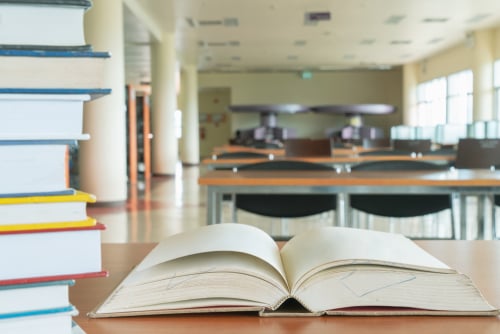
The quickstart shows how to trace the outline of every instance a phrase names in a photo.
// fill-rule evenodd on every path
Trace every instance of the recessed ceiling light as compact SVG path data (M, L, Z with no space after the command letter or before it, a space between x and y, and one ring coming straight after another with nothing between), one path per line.
M235 27L239 26L239 19L237 18L232 17L228 17L223 19L223 25L227 27Z
M409 40L394 40L390 42L390 44L395 45L406 45L411 44L411 41Z
M444 23L448 21L450 19L441 17L436 17L434 18L424 18L422 21L422 22L427 23Z
M191 28L195 28L196 26L196 22L193 18L189 17L186 18L186 22Z
M427 43L430 44L435 44L440 42L444 39L442 38L435 38L431 40Z
M198 25L201 26L211 26L222 25L222 20L198 20Z
M405 17L405 15L390 15L384 22L384 23L389 24L395 25L400 23Z
M375 39L364 39L362 40L361 40L360 44L363 45L371 45L375 43Z
M489 14L478 14L472 17L468 20L465 22L472 23L477 23L481 21L490 16L492 16Z

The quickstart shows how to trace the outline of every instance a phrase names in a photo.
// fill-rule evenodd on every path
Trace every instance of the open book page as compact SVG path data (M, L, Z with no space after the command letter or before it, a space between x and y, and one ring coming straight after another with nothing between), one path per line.
M169 237L159 244L144 259L120 284L94 313L95 317L117 314L131 315L146 314L151 311L156 314L180 312L179 308L194 309L203 309L212 308L217 309L247 307L273 309L289 296L288 289L276 244L269 236L260 230L250 226L233 224L220 224Z
M281 261L279 250L274 240L267 234L263 231L252 226L241 224L218 224L216 225L205 226L195 230L174 235L159 243L143 260L138 266L137 270L143 270L161 263L184 257L189 255L213 252L236 252L248 254L256 257L269 264L274 268L286 279L285 273Z
M293 294L303 280L320 271L335 266L362 264L375 264L448 273L456 272L422 249L412 241L401 235L375 231L337 227L324 227L309 230L291 239L281 250L282 258L291 290Z
M320 272L304 281L296 291L296 298L309 309L314 312L329 310L339 314L345 309L354 314L358 311L366 311L366 308L377 308L381 315L383 308L387 315L405 309L412 309L416 315L418 309L421 314L431 314L437 311L445 311L451 314L455 312L468 312L472 314L485 315L495 312L495 308L486 301L468 277L461 274L448 274L397 268L366 265L354 265L330 268Z

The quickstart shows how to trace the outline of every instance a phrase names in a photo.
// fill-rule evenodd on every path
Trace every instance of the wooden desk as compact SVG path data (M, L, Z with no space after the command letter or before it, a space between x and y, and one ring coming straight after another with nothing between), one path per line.
M500 193L500 171L480 170L430 171L392 171L388 172L362 171L345 172L315 171L237 171L217 170L208 172L199 178L198 183L207 186L207 224L220 223L222 198L223 194L240 194L244 193L263 194L284 194L326 194L330 193L339 194L385 194L389 193L402 194L449 194L456 193L464 195L488 195ZM461 239L465 239L465 219L461 219L460 226L457 226L457 234L461 235ZM348 203L343 210L337 210L341 217L347 217ZM481 238L484 233L484 216L479 222ZM461 205L461 217L466 217L465 206Z
M238 152L245 151L256 152L266 154L271 154L275 156L284 156L285 154L284 148L257 148L245 146L235 145L226 145L222 146L213 148L213 154L217 155L218 154L226 152ZM340 154L345 155L352 154L369 150L375 150L373 149L365 149L361 147L357 147L353 146L354 147L340 148L333 148L332 151L333 154Z
M397 156L393 155L369 156L361 156L353 154L336 154L330 157L294 157L274 156L267 158L227 158L219 159L207 158L202 160L202 164L206 166L210 169L227 169L237 167L246 164L263 162L271 160L297 160L323 164L335 167L340 167L353 165L365 162L378 161L409 160L414 160L438 163L449 163L455 159L455 155L426 155L419 157L413 157L409 155L403 155Z
M254 314L236 314L161 316L103 319L90 319L85 315L107 297L113 289L125 276L154 246L153 244L129 243L131 244L103 244L103 267L110 271L110 276L106 278L86 279L78 280L75 286L70 288L70 299L81 313L74 319L87 334L115 334L208 333L220 334L229 333L248 333L255 334L268 333L277 334L284 333L291 334L340 333L373 334L382 333L386 334L397 333L413 334L450 333L500 334L500 317L429 317L425 316L403 317L329 317L307 318L261 318ZM491 304L498 307L500 303L500 265L500 241L417 241L419 245L452 267L470 276Z

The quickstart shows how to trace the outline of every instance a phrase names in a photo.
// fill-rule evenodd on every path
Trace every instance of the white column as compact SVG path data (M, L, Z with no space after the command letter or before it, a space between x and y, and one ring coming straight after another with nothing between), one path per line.
M403 112L403 124L412 126L417 125L418 120L417 113L417 97L418 75L418 68L417 64L413 63L403 65Z
M80 188L96 195L98 202L119 202L127 199L126 152L126 129L124 85L124 50L123 27L123 9L121 0L93 0L93 6L85 15L85 34L87 43L92 45L95 51L109 51L112 56L108 61L102 73L104 80L104 88L112 88L111 94L85 104L84 115L84 132L89 133L91 137L89 141L81 142L79 158Z
M181 91L183 99L182 100L182 136L181 161L187 165L196 165L200 163L199 140L199 129L198 106L198 84L197 67L194 65L184 65L181 78L182 87Z
M176 70L177 72L175 48L175 34L165 33L161 41L153 43L151 51L152 65L152 91L151 120L153 137L152 142L152 171L153 175L174 175L178 158L178 145L175 130L175 114L177 107Z
M493 34L491 30L483 30L481 31L476 31L473 36L474 42L472 69L473 71L473 90L474 94L473 99L473 121L489 120L493 119L493 66L494 58L493 53L494 49Z

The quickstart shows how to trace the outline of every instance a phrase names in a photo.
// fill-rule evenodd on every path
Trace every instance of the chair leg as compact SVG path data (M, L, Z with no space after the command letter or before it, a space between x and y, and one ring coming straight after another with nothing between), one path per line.
M231 221L232 223L236 223L238 222L237 217L237 210L235 200L235 193L231 194L231 200L232 214Z
M491 234L492 232L491 239L495 240L496 238L497 240L496 221L496 212L497 208L495 204L494 197L492 194L490 204L491 202Z

